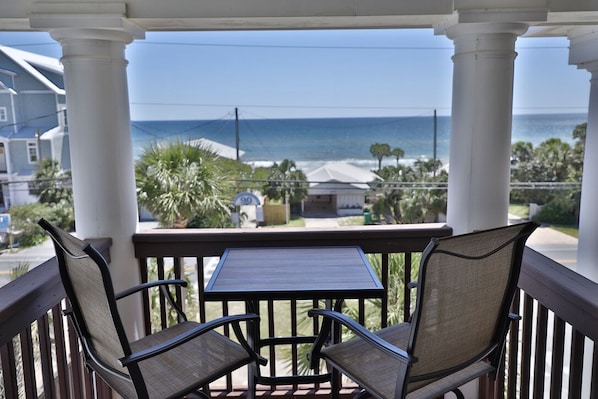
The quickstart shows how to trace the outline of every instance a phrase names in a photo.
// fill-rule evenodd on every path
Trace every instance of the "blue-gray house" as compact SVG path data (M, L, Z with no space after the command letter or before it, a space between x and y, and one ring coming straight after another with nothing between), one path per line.
M69 145L66 112L66 97L64 88L63 69L58 60L0 45L0 210L5 210L11 206L36 201L36 197L30 193L30 182L33 178L38 161L50 157L60 163L63 169L70 169Z

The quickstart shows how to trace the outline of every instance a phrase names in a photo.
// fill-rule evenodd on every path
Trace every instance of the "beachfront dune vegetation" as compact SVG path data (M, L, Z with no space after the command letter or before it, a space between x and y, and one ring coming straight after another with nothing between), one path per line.
M532 203L539 205L540 211L532 217L538 222L565 225L577 225L581 192L581 181L583 169L583 160L587 122L576 126L572 133L573 145L556 138L551 138L534 147L530 142L519 141L512 145L512 156L511 181L520 183L537 182L545 183L540 187L531 185L523 188L512 188L511 193L511 201L515 203L527 204ZM576 183L578 184L562 185L555 184L551 186L547 183Z
M572 132L573 144L565 142L558 138L550 138L535 147L531 142L516 141L512 146L511 167L511 183L523 183L512 186L511 195L511 203L529 207L530 203L537 204L539 211L531 218L541 223L576 226L578 222L585 141L587 122L576 126ZM375 172L383 179L384 183L372 183L372 191L369 197L369 208L375 222L388 224L399 223L418 223L440 221L446 210L446 184L441 184L448 182L448 172L442 168L441 160L419 159L409 164L401 165L398 161L404 155L399 148L392 150L389 144L375 143L370 146L370 151L378 160L380 165L384 157L395 156L398 160L396 166L386 166ZM420 186L411 189L408 183L416 183Z
M377 172L384 182L371 184L374 189L370 199L370 208L374 220L378 223L395 224L433 222L438 221L446 211L447 194L445 185L438 185L438 183L446 183L448 179L448 173L441 169L443 163L439 160L427 159L419 159L410 164L402 165L397 162L397 166L386 166ZM418 187L410 188L407 183L424 183Z

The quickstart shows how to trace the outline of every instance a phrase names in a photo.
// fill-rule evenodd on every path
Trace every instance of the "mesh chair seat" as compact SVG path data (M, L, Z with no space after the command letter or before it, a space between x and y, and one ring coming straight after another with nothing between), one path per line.
M240 345L213 331L210 331L193 340L187 342L169 351L139 363L148 390L149 398L161 399L172 396L180 396L206 384L230 371L231 365L243 366L252 360L245 349ZM130 343L133 352L138 352L150 348L175 337L198 326L196 322L184 322ZM135 397L135 390L131 382L106 373L101 373L104 380L120 392L129 392L130 397ZM166 373L164 369L174 371Z
M398 378L397 371L401 365L397 359L379 351L360 337L355 337L345 342L321 349L328 361L334 364L343 364L343 373L356 381L368 381L368 388L380 397L387 398L395 398ZM411 393L407 394L406 399L421 399L441 396L445 393L459 387L464 380L472 380L493 371L494 367L486 362L478 362L458 372L437 380L420 388L422 384L413 383L410 387ZM411 327L410 323L402 323L373 333L398 348L407 348Z

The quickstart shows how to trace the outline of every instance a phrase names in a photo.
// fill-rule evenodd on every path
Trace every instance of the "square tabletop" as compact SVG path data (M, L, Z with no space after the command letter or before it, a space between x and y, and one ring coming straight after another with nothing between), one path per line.
M334 247L270 247L248 248L230 248L225 250L205 290L205 300L312 299L338 299L371 298L383 296L383 287L360 247L353 246L341 247Z

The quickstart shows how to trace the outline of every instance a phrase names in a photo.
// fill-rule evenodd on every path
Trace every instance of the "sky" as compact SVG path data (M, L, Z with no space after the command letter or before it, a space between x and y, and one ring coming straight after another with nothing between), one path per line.
M453 42L444 36L435 36L432 29L403 30L264 31L196 32L147 32L145 39L135 41L126 47L127 69L132 120L213 119L230 118L236 107L241 118L280 118L382 116L430 116L436 110L439 115L450 115L451 106ZM565 38L522 38L517 40L516 51L513 113L518 114L559 113L586 113L589 97L590 73L567 63L569 41ZM61 57L61 47L47 33L15 32L0 32L0 44L57 58Z

